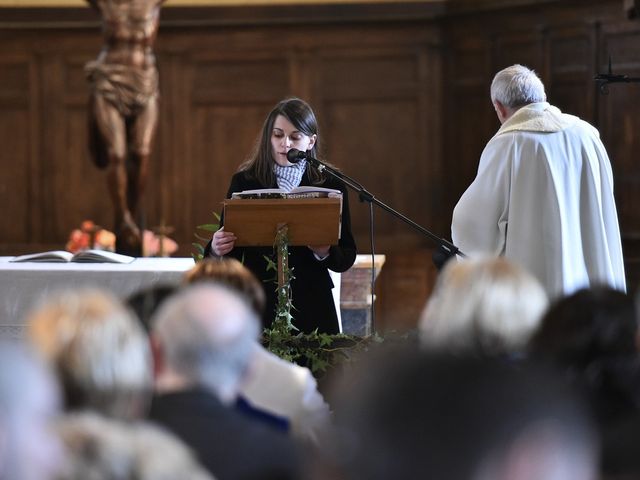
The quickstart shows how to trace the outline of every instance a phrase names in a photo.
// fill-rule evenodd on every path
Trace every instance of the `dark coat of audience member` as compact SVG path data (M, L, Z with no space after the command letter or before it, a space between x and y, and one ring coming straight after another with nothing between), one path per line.
M323 455L317 463L313 479L368 480L409 479L460 480L594 480L596 469L596 450L594 432L585 408L557 372L526 362L511 363L495 358L427 352L413 352L406 348L402 351L385 352L373 361L362 364L354 376L347 378L335 397L335 428L323 442Z
M638 330L636 310L633 298L627 294L604 286L578 291L571 295L560 299L552 306L544 317L540 328L531 341L530 352L532 356L550 361L563 371L572 384L584 392L599 426L603 444L602 468L605 474L633 471L640 476L640 387L640 359L637 348Z
M204 466L220 480L232 479L243 480L285 480L295 478L291 473L295 468L292 454L294 447L289 438L225 405L214 395L201 387L184 391L163 394L155 397L152 403L150 418L165 426L194 450Z

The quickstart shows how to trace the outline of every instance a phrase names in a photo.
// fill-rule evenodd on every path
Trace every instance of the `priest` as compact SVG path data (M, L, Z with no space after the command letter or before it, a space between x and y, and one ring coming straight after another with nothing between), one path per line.
M497 73L491 85L491 100L501 125L482 153L476 178L462 196L454 210L452 224L452 242L468 255L480 253L502 255L526 268L538 278L552 298L595 284L606 284L622 291L626 289L620 233L613 191L612 169L607 153L596 129L586 122L547 103L544 85L535 72L521 65L513 65Z

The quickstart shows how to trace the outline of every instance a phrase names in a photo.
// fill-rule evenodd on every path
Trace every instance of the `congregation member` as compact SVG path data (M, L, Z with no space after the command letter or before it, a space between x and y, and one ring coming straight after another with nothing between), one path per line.
M66 460L55 480L215 480L198 462L193 454L181 441L165 430L152 424L138 422L130 423L120 421L91 412L68 413L57 422L56 429L65 447Z
M603 446L602 467L607 479L614 475L629 475L631 479L640 476L640 451L637 440L640 436L640 356L638 352L639 331L637 310L633 296L603 286L580 290L555 302L544 316L539 330L532 339L529 347L530 355L550 362L564 373L568 381L582 392L587 399L599 426Z
M302 332L339 333L339 323L332 293L333 284L328 271L343 272L352 266L356 257L356 247L352 232L347 188L343 182L324 173L305 159L292 165L287 158L288 151L295 148L317 159L322 152L320 148L321 139L315 114L307 103L297 98L289 98L278 103L265 120L262 131L254 150L248 159L232 177L227 194L228 199L235 192L254 189L279 188L288 191L296 187L313 185L342 191L341 235L337 245L290 246L288 263L295 276L291 283L293 311L293 325ZM263 319L264 326L269 327L274 320L277 297L274 271L267 271L268 262L265 257L273 257L273 247L237 247L235 233L225 230L223 217L220 229L214 233L212 239L205 249L205 256L230 256L242 261L259 279L265 288L267 305Z
M144 418L147 414L152 391L152 358L148 339L133 313L111 294L99 289L82 289L61 291L48 296L28 317L27 339L56 372L63 389L65 409L69 411L91 409L110 417L127 420Z
M336 395L335 426L323 442L322 454L315 461L312 479L369 480L407 479L466 480L597 480L597 442L587 409L559 375L528 362L513 364L496 358L445 354L406 349L395 353L391 362L387 351L368 361L352 375L347 377Z
M535 72L522 65L514 65L497 72L490 88L491 100L501 126L482 152L476 177L454 208L452 223L452 241L467 256L480 252L504 256L526 268L540 281L551 298L572 293L581 288L601 283L623 291L626 287L620 233L614 197L612 167L597 129L577 117L564 113L547 102L544 85Z
M56 480L63 461L63 452L62 445L52 425L59 412L60 402L58 386L54 377L47 367L34 353L22 345L5 340L0 340L0 478L4 480Z
M194 450L200 462L219 480L247 480L274 479L283 480L299 478L300 459L298 447L290 437L243 415L232 408L249 367L260 327L260 320L243 297L226 287L212 284L199 284L188 287L166 300L152 320L152 340L155 363L155 396L152 403L150 418L168 428Z
M531 337L535 332L548 305L547 295L538 280L518 265L502 257L463 258L460 262L448 262L438 278L433 292L424 309L419 322L420 342L426 349L472 353L483 355L513 357L521 356Z
M316 381L309 369L280 358L256 342L252 356L248 374L240 387L241 398L245 398L251 406L284 418L290 423L291 432L296 438L317 444L319 431L330 421L330 410L322 395L318 390ZM237 260L232 258L204 259L186 273L185 279L188 284L211 281L221 283L246 296L255 313L261 316L265 307L265 297L264 290L255 276Z

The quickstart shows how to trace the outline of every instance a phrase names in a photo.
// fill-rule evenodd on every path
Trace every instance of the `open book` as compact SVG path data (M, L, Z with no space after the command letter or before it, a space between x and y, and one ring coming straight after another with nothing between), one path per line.
M342 197L342 192L339 190L315 186L300 186L288 191L281 189L264 189L246 190L239 192L235 192L231 195L233 199L261 199L284 198L317 198L338 197Z
M17 256L11 259L10 262L55 262L60 263L69 262L92 263L118 263L127 264L132 262L136 258L129 256L120 254L104 250L94 249L80 251L74 254L70 252L62 250L48 251L39 253Z

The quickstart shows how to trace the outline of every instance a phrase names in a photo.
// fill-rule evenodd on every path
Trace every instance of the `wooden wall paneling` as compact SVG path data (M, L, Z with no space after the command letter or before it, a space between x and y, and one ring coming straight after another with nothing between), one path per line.
M219 212L232 175L252 151L266 115L277 102L288 95L291 90L289 83L289 61L281 52L259 52L251 54L242 51L242 55L223 57L203 53L192 57L189 117L193 125L189 139L194 159L191 163L191 178L187 179L191 191L192 213L190 220L199 219L196 224L212 221L211 211ZM193 229L193 223L184 227Z
M536 70L545 83L547 79L546 63L544 58L543 45L544 33L537 29L534 31L509 31L501 32L497 34L494 41L493 62L493 70L491 77L500 70L514 64L523 64L532 69Z
M33 95L37 69L33 58L23 52L13 53L3 52L0 58L0 146L0 203L11 210L11 215L0 215L0 242L14 244L19 243L34 233L31 220L38 197L31 182L35 168L34 161L37 142L36 127L38 97Z
M636 291L640 281L640 211L638 207L638 191L640 191L640 179L637 160L640 149L640 118L638 105L640 105L640 84L611 84L608 89L608 95L598 95L600 132L612 162L619 219L622 232L626 265L630 291ZM613 72L625 74L631 77L640 77L640 53L637 47L640 41L640 24L630 23L603 25L600 38L598 70L603 73L608 67L608 59L611 55Z
M376 289L379 293L376 302L376 310L378 317L376 324L377 331L382 332L395 330L401 332L416 328L421 313L436 280L436 271L431 265L431 250L422 248L395 252L389 256L378 278Z
M426 192L432 171L437 171L439 160L430 154L440 151L438 130L432 126L440 111L440 96L432 79L440 75L439 63L431 58L437 55L427 41L409 47L403 46L391 47L369 46L363 42L356 47L346 48L340 52L321 50L318 56L315 95L320 104L319 113L328 147L329 160L362 184L376 197L420 224L430 227L433 207ZM379 281L376 309L378 313L377 329L382 330L412 328L431 288L429 242L410 227L374 205L375 249L388 257ZM360 202L355 194L351 193L351 213L354 232L361 253L370 252L369 231L369 204ZM402 288L402 279L409 279L410 288ZM397 308L400 302L406 308Z
M54 117L50 121L56 139L55 150L47 161L54 163L52 174L48 183L54 189L51 193L53 197L49 213L56 221L49 233L53 238L66 240L66 236L84 220L89 219L109 229L113 229L113 205L109 193L106 171L98 169L89 154L88 141L88 106L90 90L84 71L85 64L97 56L98 51L78 50L63 51L55 68L60 71L54 98L47 99L55 105Z
M491 43L489 38L478 33L467 33L467 24L454 26L449 32L446 50L447 64L445 88L445 149L443 154L444 168L443 180L448 186L444 205L441 214L447 218L447 238L450 238L450 229L451 215L455 205L462 194L474 179L477 171L478 161L486 143L500 126L490 102L489 88L492 75Z
M427 219L428 208L419 201L424 188L428 161L427 154L429 140L425 135L419 112L422 90L426 88L419 77L420 67L420 54L407 54L401 51L384 51L373 49L369 51L350 51L337 55L323 55L319 71L316 97L321 98L321 119L330 151L330 160L358 180L382 200L421 223ZM385 212L377 216L378 240L384 243L390 236L411 232L407 237L415 236L414 232L403 226ZM368 207L355 202L353 211L355 232L368 232Z
M143 203L145 222L148 229L163 225L173 228L170 238L178 238L178 231L182 235L185 230L184 223L188 219L184 209L190 205L189 188L186 188L185 174L193 156L189 139L189 133L193 127L189 113L189 62L185 59L186 51L167 51L159 50L157 54L160 86L160 114L156 140L149 167L149 187ZM190 255L195 227L191 227L191 231L183 236L185 241L179 243L180 255L186 256ZM200 223L209 223L209 219L204 220Z
M593 78L596 69L595 30L595 25L576 26L552 28L548 32L546 44L548 52L544 55L548 58L548 78L545 84L548 100L563 111L580 117L587 121L595 123L595 85Z

